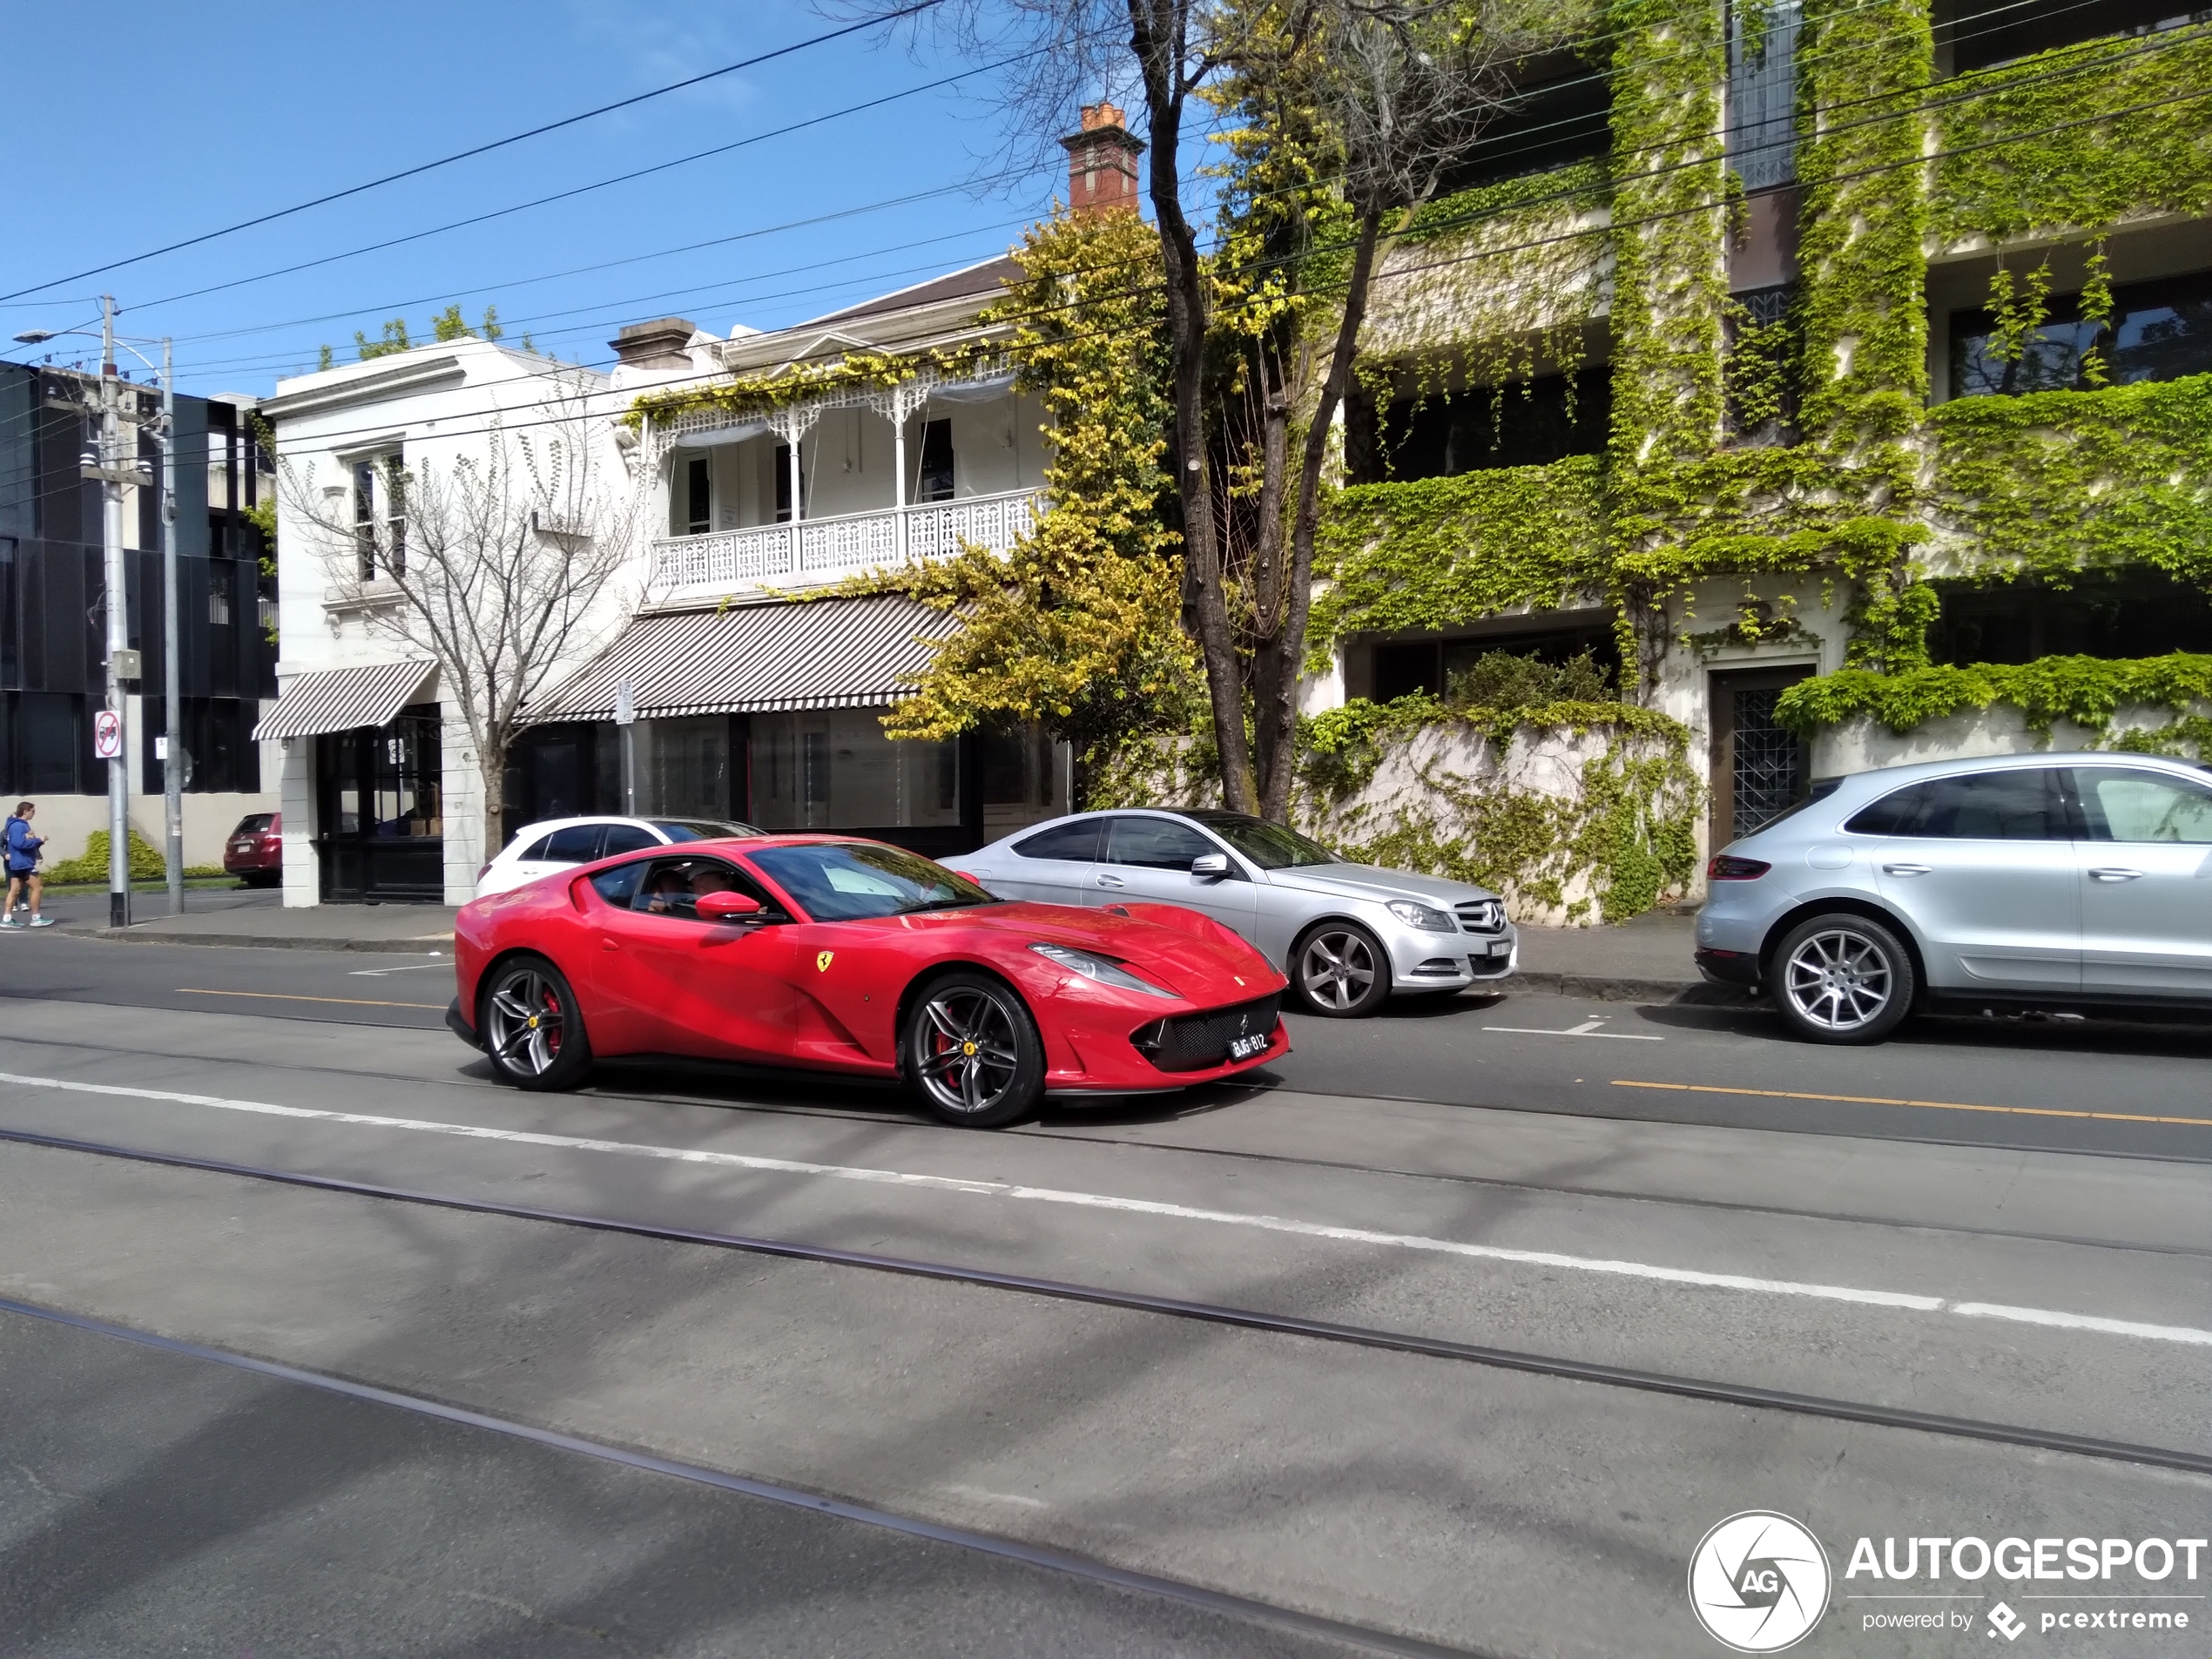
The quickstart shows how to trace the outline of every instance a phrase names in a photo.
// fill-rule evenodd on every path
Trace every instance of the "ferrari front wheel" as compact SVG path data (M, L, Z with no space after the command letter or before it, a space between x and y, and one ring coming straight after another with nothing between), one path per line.
M570 984L550 961L535 955L521 955L505 961L487 976L481 995L478 1030L494 1070L502 1081L529 1090L563 1090L578 1086L590 1069L591 1056L580 1009Z
M1042 1096L1044 1069L1042 1042L1033 1019L1019 997L1001 982L978 973L951 973L931 981L918 996L907 1022L905 1042L906 1074L933 1113L946 1123L986 1129L1008 1123L1031 1110Z

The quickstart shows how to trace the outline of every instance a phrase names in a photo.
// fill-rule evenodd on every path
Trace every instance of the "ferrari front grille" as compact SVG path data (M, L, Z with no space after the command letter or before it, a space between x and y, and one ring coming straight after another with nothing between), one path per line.
M1149 1023L1132 1035L1133 1043L1157 1069L1168 1072L1186 1072L1212 1068L1228 1062L1230 1042L1241 1036L1271 1034L1278 1022L1279 995L1272 995L1248 1002L1213 1011L1164 1018Z

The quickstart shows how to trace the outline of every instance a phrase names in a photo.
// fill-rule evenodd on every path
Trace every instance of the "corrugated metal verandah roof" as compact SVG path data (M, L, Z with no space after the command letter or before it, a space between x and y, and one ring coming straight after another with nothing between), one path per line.
M284 684L278 701L263 717L253 732L256 740L320 735L366 726L382 726L409 703L435 671L435 664L422 659L307 672L292 677Z
M882 706L907 696L930 659L927 642L948 638L961 626L958 617L895 595L860 598L779 602L712 610L646 614L634 619L597 662L527 712L530 723L611 718L618 684L630 684L638 718Z

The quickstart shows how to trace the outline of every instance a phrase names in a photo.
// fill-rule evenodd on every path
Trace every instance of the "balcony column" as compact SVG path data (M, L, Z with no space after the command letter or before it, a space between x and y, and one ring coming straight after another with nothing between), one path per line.
M894 428L894 513L896 556L902 565L911 562L907 493L907 453L905 430L909 418L927 399L927 386L911 381L894 387L888 400L887 410Z
M822 411L819 404L796 405L777 412L768 419L769 427L788 447L788 484L792 509L789 533L788 570L796 576L802 566L802 522L804 516L803 468L801 462L801 448L804 436L816 422Z

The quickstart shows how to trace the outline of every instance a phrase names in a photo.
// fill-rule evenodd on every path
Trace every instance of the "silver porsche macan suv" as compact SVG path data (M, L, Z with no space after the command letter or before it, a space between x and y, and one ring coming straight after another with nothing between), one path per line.
M1697 915L1696 961L1709 980L1764 987L1785 1019L1805 1036L1827 1042L1879 1042L1918 1006L2067 1008L2131 1005L2212 1009L2212 769L2182 760L2094 752L1955 760L1879 770L1816 785L1813 796L1723 850L1709 865L1709 899Z
M1393 995L1453 991L1507 980L1517 966L1517 935L1497 894L1453 880L1345 862L1310 838L1248 815L1211 810L1129 809L1086 813L1023 829L976 852L948 860L1002 898L1098 907L1132 902L1169 902L1206 913L1242 935L1287 974L1294 1008L1334 1018L1373 1014Z

